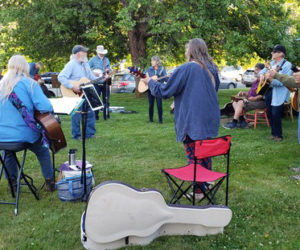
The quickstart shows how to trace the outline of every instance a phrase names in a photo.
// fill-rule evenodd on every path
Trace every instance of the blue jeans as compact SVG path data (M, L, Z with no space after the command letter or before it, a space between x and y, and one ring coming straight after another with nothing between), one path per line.
M37 141L29 146L28 149L34 153L38 159L40 164L43 176L46 179L50 179L54 177L54 170L51 162L51 158L50 153L48 148L42 146L41 139L38 139ZM13 179L17 179L18 173L18 168L17 163L11 151L5 151L5 164L7 167L9 178Z
M96 131L95 124L95 115L94 111L91 110L89 106L88 108L88 111L86 129L86 138L89 138L95 135ZM81 136L80 124L82 116L82 114L80 113L75 113L72 117L72 137L73 139L80 138ZM84 104L82 104L78 111L82 111Z
M163 122L163 117L162 119L163 114L162 103L162 98L156 97L152 95L150 91L148 91L148 95L149 109L149 120L152 121L153 121L154 105L154 100L156 99L157 106L159 119L159 122Z
M272 99L272 90L268 90L266 94L265 95L265 100L266 104L267 112L268 119L271 127L271 135L276 136L282 138L282 126L281 121L283 113L284 108L284 104L283 104L279 106L273 106L271 105Z
M104 106L103 115L103 119L106 120L107 116L106 112L104 112L105 108L109 108L110 104L109 102L110 98L110 86L108 85L100 86L96 84L94 85L99 96L101 98L102 95L102 101ZM98 110L94 112L97 119L99 119L99 110ZM107 101L106 99L107 97Z

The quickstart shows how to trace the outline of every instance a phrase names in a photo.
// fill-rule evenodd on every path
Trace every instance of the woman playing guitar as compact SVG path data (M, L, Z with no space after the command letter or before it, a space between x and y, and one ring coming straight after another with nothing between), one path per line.
M162 79L162 77L167 76L166 70L164 68L161 64L161 59L157 56L153 56L151 59L151 66L144 73L148 73L151 78L156 81L162 82L167 81L167 77ZM148 92L149 112L149 122L153 122L154 104L154 100L156 99L157 106L159 119L159 124L163 123L163 113L162 102L162 98L153 96L149 90ZM160 80L157 78L161 78Z

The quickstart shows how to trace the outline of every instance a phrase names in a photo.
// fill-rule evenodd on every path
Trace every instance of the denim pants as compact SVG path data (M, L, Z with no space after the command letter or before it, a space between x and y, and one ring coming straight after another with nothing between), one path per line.
M110 86L107 86L107 90L104 84L104 86L95 85L96 90L103 103L104 107L105 108L109 108L110 104L109 102L110 96ZM99 110L98 110L94 112L97 119L99 119ZM103 117L105 121L107 117L107 115L103 110ZM107 101L106 99L107 97Z
M149 109L149 120L152 121L153 121L154 107L154 100L156 99L157 106L159 119L159 122L163 122L163 117L162 119L163 114L162 103L162 98L159 98L152 95L150 91L148 91L148 95Z
M95 113L88 106L88 111L86 129L86 138L89 138L95 135L96 131L95 124ZM82 116L82 114L80 113L75 113L72 117L72 137L73 139L80 138L81 136L80 124ZM81 107L80 107L78 111L82 111L84 104L84 102Z
M265 100L266 104L267 112L268 119L271 127L271 134L272 136L276 136L282 138L282 125L281 121L283 113L284 108L284 104L283 104L279 106L273 106L271 105L272 99L272 90L268 90L266 94L265 95Z
M34 143L32 144L27 148L35 154L40 164L43 176L45 179L49 179L53 178L54 174L54 170L51 162L51 158L50 154L49 149L43 146L42 147L41 139L39 139ZM13 179L17 179L18 173L18 168L17 163L11 151L5 151L5 164L7 167L9 178Z

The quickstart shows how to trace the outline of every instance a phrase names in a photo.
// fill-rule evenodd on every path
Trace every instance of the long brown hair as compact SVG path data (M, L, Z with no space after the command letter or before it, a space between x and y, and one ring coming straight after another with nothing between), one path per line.
M201 65L206 63L207 62L214 64L212 57L209 55L208 51L207 46L204 40L200 38L193 38L195 39L191 39L186 45L186 51L185 56L186 54L187 61L195 61L201 64Z
M215 85L215 80L210 70L208 69L206 64L209 62L210 63L215 66L216 66L208 52L207 46L204 40L200 38L194 38L189 41L186 45L186 50L185 54L187 59L189 62L193 61L197 63L201 66L206 69L214 85Z

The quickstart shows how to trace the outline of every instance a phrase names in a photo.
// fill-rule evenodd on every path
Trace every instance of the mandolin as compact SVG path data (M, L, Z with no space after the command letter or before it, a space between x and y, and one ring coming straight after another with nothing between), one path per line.
M57 153L60 150L66 147L67 145L65 137L60 125L52 114L48 112L46 113L40 113L39 111L35 111L34 116L35 120L45 129L47 138L49 141L50 145L50 149L51 149L53 153Z
M128 68L130 72L130 73L138 77L145 78L146 76L141 70L133 66ZM138 85L138 91L141 93L143 93L147 91L148 89L148 85L147 85L142 81L140 81ZM159 78L158 79L156 75L151 77L153 80L158 81L169 77L171 75L166 75Z

